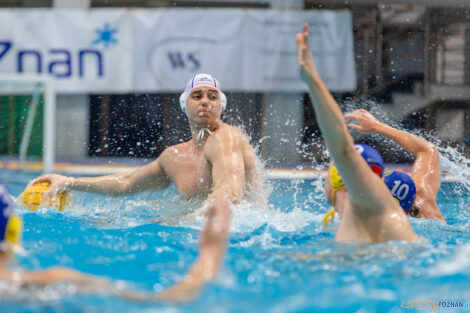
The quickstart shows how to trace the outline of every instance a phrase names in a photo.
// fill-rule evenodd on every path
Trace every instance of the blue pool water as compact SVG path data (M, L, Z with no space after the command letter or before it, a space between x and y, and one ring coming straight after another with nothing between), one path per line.
M334 242L334 232L323 231L321 220L328 209L321 191L321 180L271 180L270 208L266 209L247 204L235 207L228 251L218 280L206 286L198 299L189 303L179 305L160 303L137 303L125 301L101 291L99 295L78 294L73 286L61 285L8 292L10 286L0 285L1 299L1 312L357 312L419 312L415 309L400 307L403 301L422 300L463 302L464 308L441 308L439 312L470 312L470 281L470 227L469 192L459 183L444 183L439 193L438 204L449 225L444 225L434 221L410 218L412 225L417 233L427 238L428 242L409 244L394 242L383 244L353 246ZM203 219L194 214L200 202L181 200L173 187L165 191L118 198L73 193L74 201L72 210L61 212L46 208L33 212L19 210L25 225L23 242L26 254L18 257L16 266L36 270L55 265L67 266L87 273L102 276L137 290L158 291L180 280L197 256L198 238ZM15 196L19 195L33 174L1 170L0 178ZM432 312L428 307L422 312Z

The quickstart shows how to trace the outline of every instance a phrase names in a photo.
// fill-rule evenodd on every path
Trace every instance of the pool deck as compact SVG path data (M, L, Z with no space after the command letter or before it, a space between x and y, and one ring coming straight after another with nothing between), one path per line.
M105 175L130 171L149 163L150 161L146 159L115 159L100 158L96 159L68 160L54 163L54 172L63 173L67 175L88 175L92 176ZM267 165L265 169L268 177L274 179L314 179L320 177L326 176L326 169L321 169L309 167L302 165L295 166L291 165ZM43 167L43 163L39 161L27 161L22 167L17 158L7 158L0 158L0 169L17 170L21 169L26 171L35 172L41 172ZM398 169L405 172L411 172L411 164L386 164L386 169ZM457 182L459 179L446 171L442 171L442 182Z

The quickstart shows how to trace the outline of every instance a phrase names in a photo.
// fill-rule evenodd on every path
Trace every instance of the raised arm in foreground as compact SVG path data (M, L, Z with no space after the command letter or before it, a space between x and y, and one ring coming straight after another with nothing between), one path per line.
M336 102L319 76L314 66L313 59L308 43L308 24L304 23L302 33L297 34L296 39L298 50L298 61L301 68L301 77L308 86L319 125L326 142L328 149L348 191L348 195L356 217L360 217L373 241L400 240L414 240L416 237L403 211L392 197L388 189L378 176L371 171L365 161L355 150L352 139L348 131L342 114Z

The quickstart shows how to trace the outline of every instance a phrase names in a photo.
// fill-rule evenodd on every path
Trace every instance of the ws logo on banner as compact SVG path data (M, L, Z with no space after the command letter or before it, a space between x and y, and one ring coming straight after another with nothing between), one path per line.
M188 76L194 74L202 69L209 70L206 66L216 64L217 55L220 55L219 50L219 41L211 38L195 37L170 37L158 41L154 43L147 49L146 58L146 64L150 74L158 85L166 83L169 77L178 77L178 80L186 80ZM179 73L175 76L175 70Z
M58 78L69 78L77 74L80 78L86 76L85 70L96 73L97 77L104 77L104 56L101 50L89 48L76 49L60 48L52 48L48 50L42 49L17 49L14 42L11 40L0 41L0 64L6 61L8 57L14 56L15 71L18 73L28 72L37 73L49 73ZM94 30L98 34L98 38L90 43L95 45L103 43L106 49L112 43L116 44L117 40L113 38L113 34L118 30L109 28L108 24L105 24L103 30ZM94 67L94 71L89 69Z
M185 54L181 52L168 51L167 56L171 65L173 69L179 69L177 68L185 69L187 68L191 70L197 70L201 67L200 60L196 57L196 53L194 52L190 52Z

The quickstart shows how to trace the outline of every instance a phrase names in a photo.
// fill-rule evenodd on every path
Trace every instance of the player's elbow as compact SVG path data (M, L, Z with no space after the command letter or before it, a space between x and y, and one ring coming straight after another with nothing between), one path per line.
M211 208L213 216L216 217L218 228L217 226L217 230L221 234L227 234L230 226L231 212L231 206L233 202L227 197L216 197L212 204Z
M417 151L416 155L420 154L425 155L432 157L439 157L439 151L437 147L433 144L429 142L426 142L419 146L419 150Z
M218 185L214 191L216 195L220 195L221 196L228 201L233 204L237 204L240 203L243 197L243 184L242 182L238 183L235 179L234 182L222 183L218 184Z
M223 234L227 234L229 230L230 226L231 214L232 213L229 205L221 209L220 216L221 221L220 228L221 226L221 231Z
M431 154L435 155L439 155L439 151L437 147L433 144L432 143L428 143L428 148L427 148L430 152Z
M234 204L238 204L241 202L242 198L242 192L241 192L234 190L224 190L223 192L223 196L229 203Z

